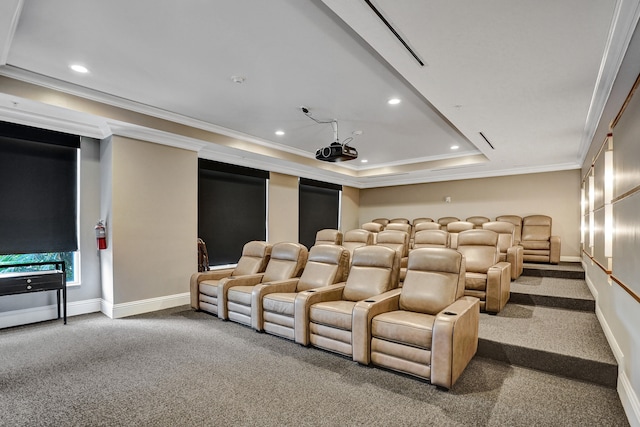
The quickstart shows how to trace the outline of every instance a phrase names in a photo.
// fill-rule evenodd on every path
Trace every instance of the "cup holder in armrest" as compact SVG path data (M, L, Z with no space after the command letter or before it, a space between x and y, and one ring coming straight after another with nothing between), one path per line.
M375 301L377 300L367 299L369 300L364 300L364 302L371 303L377 302Z
M443 314L451 316L454 316L458 314L458 313L453 312L449 311L445 311L444 313L443 311Z
M307 290L306 292L312 293L317 291L313 289L311 290Z

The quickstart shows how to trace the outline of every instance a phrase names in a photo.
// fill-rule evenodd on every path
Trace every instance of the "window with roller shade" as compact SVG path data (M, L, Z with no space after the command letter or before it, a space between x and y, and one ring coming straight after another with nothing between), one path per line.
M340 197L342 186L304 178L300 178L299 183L299 241L308 248L311 248L315 242L316 233L320 230L325 229L339 229L340 201Z
M266 240L267 188L268 172L256 169L227 164L205 159L199 159L198 196L198 234L204 241L207 246L210 266L236 264L241 255L243 246L248 242L254 240Z
M60 259L67 261L68 281L74 281L74 252L78 250L77 213L78 181L77 177L80 136L0 121L0 206L0 264L45 261Z

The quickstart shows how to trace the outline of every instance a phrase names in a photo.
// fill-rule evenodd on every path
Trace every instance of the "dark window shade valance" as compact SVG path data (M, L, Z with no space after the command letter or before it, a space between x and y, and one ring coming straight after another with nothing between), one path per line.
M198 201L198 235L206 242L210 265L236 264L241 255L243 246L251 240L266 240L266 183L268 172L221 163L199 158Z
M338 229L338 223L341 186L301 178L299 182L299 242L310 248L314 245L317 232L322 229Z
M57 252L71 252L77 250L77 162L80 137L72 135L4 122L0 123L0 254L11 254Z

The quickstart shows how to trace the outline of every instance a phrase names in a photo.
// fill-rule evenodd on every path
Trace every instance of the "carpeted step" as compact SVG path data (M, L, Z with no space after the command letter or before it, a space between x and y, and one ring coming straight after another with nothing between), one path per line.
M571 279L585 279L585 274L583 269L581 263L567 262L562 262L556 265L531 263L524 263L522 276L543 277L562 278Z
M510 302L498 315L481 314L479 329L479 339L478 356L494 359L502 362L615 388L617 381L617 364L599 323L594 313L566 310L548 307L523 305Z
M574 279L562 279L550 277L540 277L522 276L511 283L511 289L510 302L517 304L532 305L536 305L573 310L595 312L595 301L585 281Z

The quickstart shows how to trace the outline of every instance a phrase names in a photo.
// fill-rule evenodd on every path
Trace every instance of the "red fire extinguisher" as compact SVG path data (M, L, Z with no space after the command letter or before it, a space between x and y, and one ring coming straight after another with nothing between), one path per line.
M96 238L97 242L97 246L99 250L106 249L107 246L106 241L106 228L103 221L99 220L95 227Z

